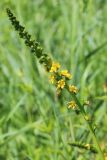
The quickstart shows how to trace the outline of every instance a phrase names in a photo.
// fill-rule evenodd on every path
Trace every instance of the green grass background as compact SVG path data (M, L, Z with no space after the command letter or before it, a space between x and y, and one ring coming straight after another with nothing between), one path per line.
M85 110L93 117L93 124L97 125L96 134L102 148L107 153L107 93L104 92L104 87L107 83L107 22L107 0L16 0L1 0L0 3L0 160L91 160L97 160L98 156L87 151L72 147L68 143L72 142L91 143L93 144L92 138L83 119L80 114L78 115L73 111L67 109L67 102L72 98L65 92L63 92L63 98L58 99L56 93L55 87L49 83L48 76L43 67L39 64L37 59L33 56L14 30L9 21L5 10L8 6L10 8L21 23L34 38L41 43L45 50L54 60L59 62L63 69L68 69L73 75L72 83L78 86L79 90L78 96L81 101L86 100L90 100L90 106Z

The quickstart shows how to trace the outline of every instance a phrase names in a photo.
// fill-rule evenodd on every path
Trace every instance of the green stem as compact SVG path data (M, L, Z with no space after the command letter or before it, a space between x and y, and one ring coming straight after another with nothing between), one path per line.
M72 94L73 98L76 102L81 112L82 116L83 116L86 123L90 131L93 138L94 142L95 143L98 150L100 156L100 160L104 160L104 158L105 160L104 155L101 149L96 136L92 126L91 124L87 119L88 116L87 115L83 107L80 103L76 96L77 95Z

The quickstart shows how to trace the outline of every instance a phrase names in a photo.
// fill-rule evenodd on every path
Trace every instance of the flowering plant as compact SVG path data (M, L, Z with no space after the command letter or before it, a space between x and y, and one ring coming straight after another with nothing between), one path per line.
M81 147L79 148L84 148L91 151L97 153L98 151L101 160L104 160L104 156L102 151L100 147L93 128L90 117L89 117L84 109L84 104L89 104L89 102L87 101L83 104L82 105L77 97L78 89L74 84L69 84L69 80L73 77L71 73L69 73L69 71L65 69L66 70L61 70L61 66L58 62L54 62L50 57L48 54L46 54L41 46L37 41L33 40L31 36L25 29L26 28L22 26L10 10L11 9L7 9L7 13L10 20L16 31L18 31L20 38L24 39L25 45L29 47L31 51L38 59L40 63L44 66L46 70L50 75L50 82L55 85L55 86L57 90L57 94L59 94L61 93L63 89L65 89L70 93L71 97L72 98L70 102L68 102L68 108L75 110L78 109L83 117L88 127L93 138L95 145L96 143L97 151L92 145L88 144L84 144L86 145L80 144L72 144L70 145Z

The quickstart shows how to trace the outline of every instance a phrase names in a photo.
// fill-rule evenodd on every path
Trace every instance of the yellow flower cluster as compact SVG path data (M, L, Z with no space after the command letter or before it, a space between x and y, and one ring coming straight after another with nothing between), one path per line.
M50 80L51 83L53 84L55 81L55 75L54 77L55 74L58 70L60 68L60 64L58 63L53 62L51 67L50 72L54 74L54 75L51 75ZM63 89L65 85L65 80L63 79L61 79L55 82L58 82L56 83L57 85L57 89ZM57 74L57 76L58 76L58 75Z
M77 105L75 102L76 101L71 101L69 102L68 103L68 108L76 109Z
M60 64L58 63L53 62L50 70L51 74L53 72L58 72L56 71L60 68Z
M48 78L50 78L50 81L53 85L55 81L55 76L53 75L52 75Z
M72 77L72 75L67 71L69 70L62 70L60 73L60 75L65 77L66 78L71 79Z
M60 95L61 90L66 86L67 86L67 82L66 81L67 79L71 79L72 78L72 74L69 73L68 70L64 70L58 71L60 68L60 64L58 63L53 62L50 70L50 74L51 72L52 74L50 77L50 81L51 83L56 85L57 89L57 91ZM75 93L75 95L78 91L77 87L73 85L69 85L68 90L70 91L68 92ZM70 101L68 104L68 108L76 109L77 105L75 102L76 101Z
M57 89L63 89L65 85L65 81L62 79L58 81L57 84Z
M78 91L77 87L73 85L69 85L69 90L71 93L75 93L75 95Z

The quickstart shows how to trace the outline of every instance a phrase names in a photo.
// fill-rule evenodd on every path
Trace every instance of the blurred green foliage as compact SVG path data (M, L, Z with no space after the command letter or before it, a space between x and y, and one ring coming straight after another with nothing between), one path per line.
M14 30L9 21L5 10L8 6L11 9L21 23L21 24L25 26L28 32L33 35L33 38L40 42L46 51L52 58L59 62L62 66L70 71L73 75L73 82L77 85L80 90L78 95L81 101L86 100L90 100L90 107L85 109L92 115L94 122L98 127L96 131L97 136L104 151L107 152L107 100L107 52L107 0L77 0L79 1L71 0L29 0L31 1L23 0L1 0L0 3L0 80L0 160L79 160L87 160L85 159L97 160L97 155L94 155L86 151L71 147L68 143L76 141L90 143L92 139L83 120L80 115L76 115L73 111L67 109L66 102L71 98L65 91L63 94L63 98L58 99L54 86L49 83L48 76L43 67L38 63L37 59L33 56Z

